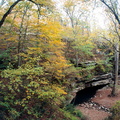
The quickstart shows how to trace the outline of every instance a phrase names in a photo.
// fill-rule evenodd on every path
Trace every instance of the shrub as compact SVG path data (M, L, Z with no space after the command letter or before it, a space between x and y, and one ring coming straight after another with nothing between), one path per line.
M17 69L7 69L1 72L1 76L0 87L1 91L0 92L3 96L3 100L0 104L1 108L4 108L3 113L3 117L9 118L12 120L24 118L27 116L27 119L37 119L43 117L41 116L45 114L45 111L48 111L48 115L45 116L49 116L49 114L54 113L51 111L54 111L54 107L53 106L58 105L58 107L61 103L61 100L64 99L64 95L67 94L64 90L63 87L56 83L53 84L49 81L48 81L46 76L44 76L44 72L42 67L37 67L28 66L27 68L21 67L20 67Z
M111 109L112 115L105 119L108 120L120 120L120 101L116 102L116 103Z
M81 118L85 117L83 115L79 110L75 109L74 105L70 104L68 105L64 108L64 110L73 115L77 117ZM72 119L71 118L71 120L72 120Z

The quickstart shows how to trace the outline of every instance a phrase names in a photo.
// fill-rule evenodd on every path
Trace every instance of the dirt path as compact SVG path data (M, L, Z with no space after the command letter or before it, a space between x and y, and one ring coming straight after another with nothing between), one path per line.
M99 111L94 109L90 109L78 106L77 109L80 109L82 113L86 116L87 116L88 119L86 120L104 120L107 116L111 115L108 113L103 111Z
M114 97L110 97L107 95L110 95L111 91L111 89L109 88L104 89L98 90L96 94L90 101L92 101L92 104L91 102L82 104L83 105L79 105L75 108L78 109L86 116L87 116L88 120L103 120L111 114L109 111L109 107L110 108L117 102L115 101L119 101L120 99L120 91L118 92L118 96Z

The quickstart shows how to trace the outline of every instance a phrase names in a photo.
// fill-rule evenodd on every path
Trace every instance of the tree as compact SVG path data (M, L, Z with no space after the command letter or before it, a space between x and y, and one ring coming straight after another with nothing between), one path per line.
M86 9L86 5L81 1L77 0L68 0L64 2L63 10L65 11L67 20L68 20L66 26L64 26L65 29L69 29L65 32L64 37L69 39L65 39L69 42L67 43L70 43L72 48L74 52L75 62L76 67L78 67L79 61L79 57L81 53L81 57L85 55L92 55L90 54L89 54L93 47L92 44L89 33L90 33L88 24L86 24L88 23L83 21L87 20L87 16L89 12L88 13L88 9ZM70 50L68 49L67 49L68 51L67 52Z
M119 14L120 2L117 0L112 0L114 1L110 0L109 1L107 0L100 0L110 11L114 17L116 21L118 24L117 28L118 27L120 30L119 25L120 27L120 12ZM119 45L120 37L118 34L118 40L115 44L115 73L114 84L111 95L115 96L117 92L116 93L116 88L118 81L118 74L119 60Z
M21 2L26 2L23 0L16 0L18 1L14 1L12 4L12 6L11 4L8 10L7 10L0 21L0 28L2 26L7 17L18 3ZM51 5L52 1L51 0L49 1L50 0L45 1L39 0L37 2L33 0L26 0L34 4L38 7L38 12L40 12L40 9L41 7Z
M7 18L5 22L4 26L1 27L2 34L1 35L1 44L2 42L1 50L2 52L9 49L10 57L12 60L16 60L18 64L16 68L10 60L6 68L0 74L0 86L1 92L0 92L3 96L4 101L0 102L0 105L4 106L5 110L1 114L7 118L5 119L26 119L26 115L28 119L46 119L46 117L50 117L55 115L57 110L59 112L59 106L67 93L65 91L65 85L69 83L67 83L65 71L69 66L65 57L64 56L64 44L61 40L62 26L53 18L52 13L48 8L49 4L45 1L42 0L46 6L42 7L38 14L38 8L34 7L32 3L28 1L22 1L18 4L14 8ZM6 46L3 49L3 43ZM7 106L4 105L7 104Z

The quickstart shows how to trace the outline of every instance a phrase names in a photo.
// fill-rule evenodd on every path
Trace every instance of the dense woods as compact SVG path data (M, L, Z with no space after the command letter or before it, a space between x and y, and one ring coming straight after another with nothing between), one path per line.
M83 119L84 117L81 112L75 109L70 103L72 99L71 92L77 87L85 87L85 82L88 82L96 76L109 73L113 73L113 81L115 81L112 86L113 88L111 95L114 96L117 94L117 89L119 62L119 46L120 34L119 27L120 23L119 12L119 5L117 0L110 1L100 0L96 1L90 0L69 0L61 1L60 7L58 6L59 2L57 2L50 0L8 0L10 1L1 0L0 9L0 120L70 120L74 120ZM107 15L106 17L108 24L105 30L99 27L94 24L92 24L92 20L90 20L90 14L99 6L104 9L104 11ZM117 117L120 118L119 114Z

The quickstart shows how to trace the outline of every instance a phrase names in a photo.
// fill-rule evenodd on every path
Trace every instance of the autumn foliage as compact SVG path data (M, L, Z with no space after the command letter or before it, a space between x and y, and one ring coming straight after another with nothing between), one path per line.
M92 51L95 45L93 41L93 37L90 32L87 28L87 23L82 23L82 21L74 16L72 26L69 24L70 20L69 19L66 23L65 18L61 23L61 17L55 9L54 4L51 0L38 0L34 1L30 0L21 0L12 10L10 14L6 17L5 21L0 30L0 94L0 119L11 120L45 120L49 119L56 120L59 115L60 120L64 119L67 120L77 120L77 118L70 114L65 108L66 97L68 94L70 86L72 82L71 78L77 77L81 77L83 74L88 75L89 69L86 69L87 72L84 72L85 69L81 69L77 70L74 66L78 67L78 62L87 60L95 58ZM9 10L10 6L14 4L14 1L10 0L4 8L0 10L1 11L0 15L3 16L6 11ZM66 9L71 10L76 5L72 1L65 4ZM75 114L75 110L70 113ZM85 6L81 10L85 10ZM85 24L85 29L83 29L84 24Z
M14 8L13 13L10 14L6 20L5 25L1 29L2 34L1 35L1 45L2 45L0 49L5 52L1 53L1 62L3 62L4 66L1 66L2 71L1 72L1 77L0 86L1 90L0 94L1 94L3 100L0 102L0 106L4 109L1 119L35 119L47 117L50 115L53 116L55 107L55 105L59 106L61 103L61 101L67 93L65 91L65 86L62 84L66 84L64 70L70 66L64 56L63 48L64 50L64 44L61 40L61 36L60 35L62 31L62 26L56 21L50 17L46 17L48 11L47 10L46 5L51 8L51 4L47 4L47 0L42 7L41 11L42 15L39 17L43 17L40 19L37 18L37 11L35 7L32 3L28 2L22 2ZM51 113L46 114L47 110ZM40 4L44 4L41 1ZM9 61L6 60L9 58Z

